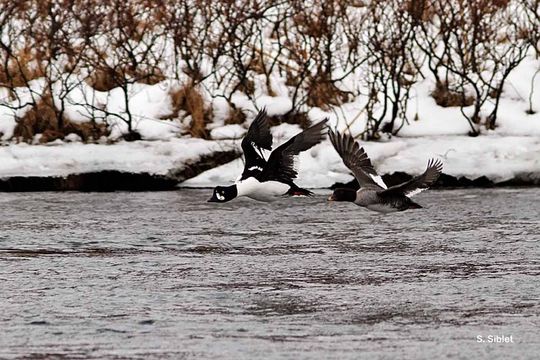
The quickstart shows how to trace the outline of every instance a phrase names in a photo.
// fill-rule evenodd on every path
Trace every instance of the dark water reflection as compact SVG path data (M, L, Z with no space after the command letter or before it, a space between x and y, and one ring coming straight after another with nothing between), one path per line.
M267 205L243 199L220 206L204 202L209 191L189 190L149 193L41 193L0 195L0 357L5 358L231 358L477 358L536 358L540 352L539 288L540 262L540 189L499 189L493 190L431 191L417 196L426 209L383 216L348 204L326 203L323 193L311 199L294 199ZM513 344L477 343L477 335L512 335Z

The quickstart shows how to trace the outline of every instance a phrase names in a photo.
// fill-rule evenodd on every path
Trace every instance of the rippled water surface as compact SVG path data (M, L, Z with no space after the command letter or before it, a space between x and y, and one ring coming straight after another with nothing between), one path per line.
M326 202L324 192L312 198L288 199L270 204L241 199L222 205L205 203L209 190L182 190L174 192L132 193L0 193L0 358L138 358L142 359L241 358L336 358L537 358L540 353L540 224L540 188L424 192L415 199L427 208L389 215L379 215L349 204ZM489 335L512 336L513 343L488 343ZM479 344L478 334L486 341Z

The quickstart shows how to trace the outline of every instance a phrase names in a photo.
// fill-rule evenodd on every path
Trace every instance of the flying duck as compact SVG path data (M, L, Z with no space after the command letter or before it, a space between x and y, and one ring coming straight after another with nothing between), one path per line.
M388 188L382 179L374 169L368 156L362 147L348 134L335 133L329 130L330 140L346 166L352 171L360 186L359 190L341 188L335 189L333 193L327 200L334 201L348 201L377 212L386 213L419 208L423 208L409 198L428 188L435 183L442 171L442 161L430 159L424 173L404 183Z
M246 196L259 201L272 201L281 196L312 195L310 191L298 187L293 181L297 175L294 165L294 157L301 152L309 149L320 142L324 137L325 124L329 119L325 119L296 135L270 153L267 161L263 156L262 149L272 151L272 138L267 118L266 110L262 109L255 118L241 144L245 159L245 165L242 174L234 184L229 186L217 186L208 202L226 202L240 196Z

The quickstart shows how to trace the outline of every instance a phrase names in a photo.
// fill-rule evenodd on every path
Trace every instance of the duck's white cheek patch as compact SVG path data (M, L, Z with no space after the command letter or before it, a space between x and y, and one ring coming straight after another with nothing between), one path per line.
M217 199L221 201L225 200L225 197L222 195L218 193L216 195Z

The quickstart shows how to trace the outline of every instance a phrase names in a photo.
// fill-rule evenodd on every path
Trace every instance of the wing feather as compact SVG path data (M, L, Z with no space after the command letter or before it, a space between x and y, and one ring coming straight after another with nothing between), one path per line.
M296 178L297 174L295 167L295 156L319 143L324 139L326 123L329 119L325 119L291 138L272 152L268 160L268 164L261 176L263 180L275 180L289 183Z
M361 188L370 188L380 190L385 188L386 186L374 168L367 154L361 146L355 141L351 135L334 132L330 130L329 135L331 141L334 147L342 159L344 163L353 173Z
M269 124L267 120L267 113L266 108L262 108L259 112L251 124L246 135L242 141L242 147L245 152L247 147L256 147L260 149L272 150L272 136L270 130Z
M389 188L381 193L381 195L390 194L392 193L405 195L411 197L427 189L433 185L438 179L442 171L443 167L443 163L438 159L429 159L427 167L424 173L408 181L398 185Z
M261 149L270 150L272 149L272 137L267 119L267 113L264 107L257 115L251 124L248 131L241 144L245 159L244 170L240 178L245 178L254 173L262 171L266 164L266 160L261 156Z

